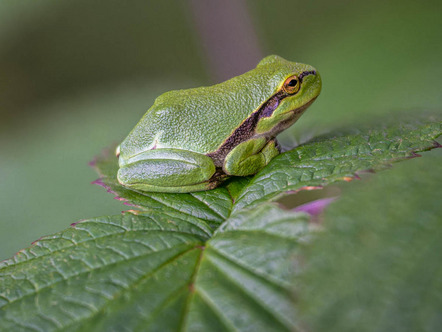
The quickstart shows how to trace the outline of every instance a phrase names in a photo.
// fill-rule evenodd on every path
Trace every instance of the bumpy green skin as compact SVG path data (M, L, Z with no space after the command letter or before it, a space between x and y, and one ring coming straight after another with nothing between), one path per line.
M161 192L188 192L212 189L229 176L243 176L255 174L279 153L275 136L295 122L321 91L321 80L315 69L308 65L287 61L277 56L268 56L261 61L256 68L246 73L214 86L168 92L158 97L153 105L118 148L119 162L118 180L123 185L134 190ZM288 77L295 75L302 77L303 73L308 75L303 76L299 91L293 95L285 95L280 99L283 84ZM267 106L270 100L275 105L270 112Z

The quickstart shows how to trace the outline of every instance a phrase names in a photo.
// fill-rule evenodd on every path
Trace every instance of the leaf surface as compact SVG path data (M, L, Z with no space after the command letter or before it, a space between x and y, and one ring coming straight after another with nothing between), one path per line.
M255 206L263 202L272 201L289 193L305 189L313 189L340 181L348 181L356 177L358 172L371 171L378 171L389 167L391 163L415 156L417 152L425 151L440 146L435 140L442 132L442 122L437 122L431 118L425 121L415 123L411 122L398 123L389 127L383 126L359 130L353 130L353 133L331 133L327 136L321 137L278 156L266 167L253 177L240 193L233 208L235 211L248 207Z
M295 268L291 264L299 242L307 231L305 214L284 211L274 205L264 205L253 214L244 213L226 221L226 225L211 237L211 228L203 221L183 214L181 219L153 211L138 216L128 212L122 215L85 220L58 234L43 238L0 265L0 330L48 331L87 330L101 331L116 330L207 331L212 325L226 331L234 329L271 331L292 330L298 325L293 315L294 307L289 280ZM236 310L241 303L241 311Z
M301 297L301 310L312 331L342 332L351 331L405 331L440 331L442 319L442 270L441 266L442 240L442 205L440 201L442 176L440 169L442 154L434 154L399 165L393 169L361 182L351 184L342 197L330 206L325 214L325 231L319 233L303 252L308 264L298 280L298 293Z
M136 209L119 215L94 218L76 223L63 232L42 238L10 259L0 263L0 330L59 331L159 330L164 331L287 331L302 330L294 299L295 285L293 278L300 273L299 249L310 236L307 225L308 215L282 209L271 202L286 194L354 178L359 171L386 169L392 162L416 156L416 152L440 146L433 140L441 134L441 123L430 117L420 122L407 122L321 137L280 155L254 177L232 178L215 190L186 194L142 193L129 190L119 184L116 178L118 166L116 158L107 152L93 162L101 177L96 182Z

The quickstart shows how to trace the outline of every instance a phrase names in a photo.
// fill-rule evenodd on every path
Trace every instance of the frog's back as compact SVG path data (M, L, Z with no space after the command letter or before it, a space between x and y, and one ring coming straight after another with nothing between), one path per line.
M290 72L294 63L283 60L273 65L260 66L246 73L219 84L213 86L167 92L159 97L122 144L129 155L156 148L174 148L183 149L205 154L215 151L233 132L244 121L270 97L275 93L286 74ZM281 66L287 67L286 70L281 70Z

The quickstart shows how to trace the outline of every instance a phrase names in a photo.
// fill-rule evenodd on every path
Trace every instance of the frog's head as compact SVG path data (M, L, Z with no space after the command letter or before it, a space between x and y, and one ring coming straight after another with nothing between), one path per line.
M257 134L269 134L273 136L284 130L293 124L313 102L317 97L321 90L321 79L319 74L314 67L304 64L292 62L286 60L278 56L273 55L265 58L258 64L257 69L262 69L268 72L272 72L271 84L275 84L275 89L273 94L261 107L259 118L256 128Z

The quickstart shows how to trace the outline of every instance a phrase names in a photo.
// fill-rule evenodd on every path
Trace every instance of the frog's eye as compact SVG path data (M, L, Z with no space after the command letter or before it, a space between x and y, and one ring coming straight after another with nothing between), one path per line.
M300 86L300 82L297 76L295 75L286 79L283 85L283 89L289 94L293 94L299 91Z

